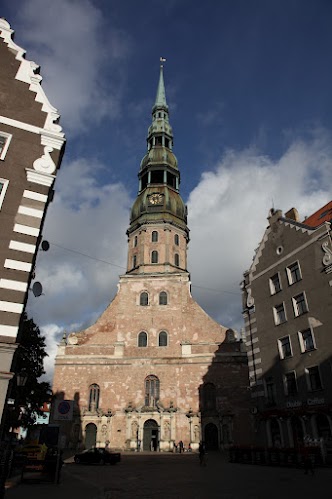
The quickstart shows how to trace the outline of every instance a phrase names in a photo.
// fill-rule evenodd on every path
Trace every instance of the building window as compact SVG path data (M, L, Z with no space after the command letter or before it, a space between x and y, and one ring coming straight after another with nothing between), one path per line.
M175 266L179 267L180 264L179 259L179 254L176 253L174 256L174 262Z
M278 345L280 357L282 359L284 359L292 356L290 337L288 336L285 337L280 339L278 339Z
M157 231L153 231L152 233L152 237L151 238L152 242L158 242L158 233Z
M301 350L302 353L310 351L315 349L316 348L313 334L312 330L309 328L299 332L299 339Z
M271 406L277 405L276 404L276 389L273 377L269 376L271 377L268 377L264 380L265 384L265 389L266 405Z
M302 278L300 267L298 262L295 262L286 268L287 275L288 277L288 281L290 285L295 284L293 283L299 282Z
M133 268L135 268L137 264L137 257L135 254L133 257Z
M151 263L158 263L158 252L156 251L152 251L151 258Z
M150 375L146 377L145 382L145 406L150 407L156 407L156 404L159 399L160 385L159 379L155 376L154 375Z
M179 236L180 235L176 234L174 236L174 241L175 245L179 246Z
M271 295L273 295L281 291L281 285L280 280L279 273L277 273L269 279L269 282Z
M0 160L4 160L12 137L12 135L4 132L0 132Z
M167 305L167 293L165 291L161 291L163 292L160 292L159 297L159 305Z
M216 389L214 384L212 383L205 383L203 386L203 408L206 410L215 410L216 408Z
M297 394L297 386L295 370L291 372L284 374L284 378L285 394L289 396L293 396Z
M1 208L6 192L9 182L10 181L0 178L0 208Z
M99 387L97 384L92 384L89 388L89 411L94 411L98 409L99 405L100 388Z
M306 300L305 295L304 293L300 293L300 294L292 298L293 303L294 313L296 317L308 312L308 308Z
M143 331L144 332L140 332L138 336L138 347L147 347L147 333Z
M140 295L140 305L143 306L148 306L149 302L148 297L148 293L146 292L142 292Z
M165 331L161 331L159 334L159 345L160 347L164 347L168 345L168 337L166 332Z
M318 366L312 366L314 367L306 368L305 371L307 379L308 389L311 391L321 390L322 388L322 384L320 375L319 368Z
M284 303L283 303L274 307L273 310L274 315L275 325L279 325L285 322L286 322L286 314L285 310Z
M134 240L134 247L137 247L138 242L138 238L137 235L135 235Z

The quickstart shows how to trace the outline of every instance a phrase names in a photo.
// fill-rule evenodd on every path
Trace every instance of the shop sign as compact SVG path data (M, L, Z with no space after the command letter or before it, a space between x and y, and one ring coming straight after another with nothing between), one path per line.
M302 405L302 401L298 400L293 400L295 401L287 401L286 406L288 408L294 408L301 407Z
M323 398L316 397L312 399L308 398L307 400L307 404L310 406L317 405L321 405L325 404L325 399Z

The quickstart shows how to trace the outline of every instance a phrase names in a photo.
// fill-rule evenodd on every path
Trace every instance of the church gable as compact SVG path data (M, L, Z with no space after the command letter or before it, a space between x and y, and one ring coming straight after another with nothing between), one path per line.
M266 230L254 258L250 271L253 277L268 268L278 263L279 261L295 252L304 245L309 244L315 230L293 220L281 216L282 212L279 210L269 217L270 224Z

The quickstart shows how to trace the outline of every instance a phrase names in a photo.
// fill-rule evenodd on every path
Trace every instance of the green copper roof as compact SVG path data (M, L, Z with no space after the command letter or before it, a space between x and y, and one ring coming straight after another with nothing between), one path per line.
M163 66L161 63L160 70L160 74L158 87L156 97L154 108L164 108L168 109L167 103L166 100L166 95L164 82L163 73Z

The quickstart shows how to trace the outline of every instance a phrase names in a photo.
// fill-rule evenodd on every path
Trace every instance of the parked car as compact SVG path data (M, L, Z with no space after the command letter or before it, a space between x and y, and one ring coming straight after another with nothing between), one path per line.
M80 464L104 464L108 463L114 465L121 461L121 454L116 452L111 452L110 450L103 448L98 448L94 447L83 451L83 452L75 454L74 459L75 463Z

